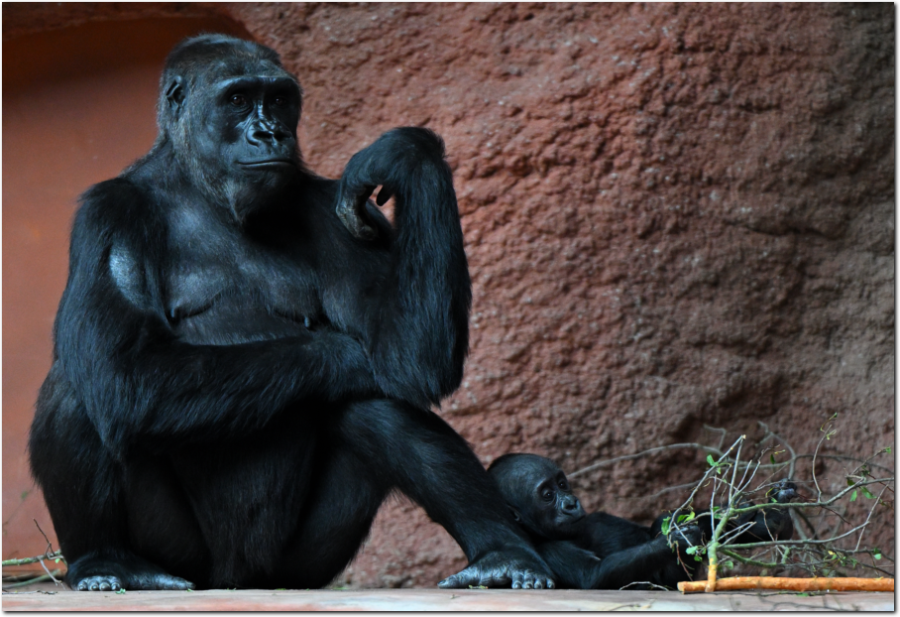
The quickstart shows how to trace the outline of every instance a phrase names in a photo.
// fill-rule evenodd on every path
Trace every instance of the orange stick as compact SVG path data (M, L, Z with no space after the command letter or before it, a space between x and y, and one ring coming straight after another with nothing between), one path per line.
M848 591L879 591L894 592L894 579L890 578L827 577L807 578L769 577L758 576L756 577L736 577L718 578L715 584L715 591L727 591L751 589L773 589L795 591L816 591L825 590ZM677 588L684 593L706 592L707 588L707 580L692 582L679 582Z

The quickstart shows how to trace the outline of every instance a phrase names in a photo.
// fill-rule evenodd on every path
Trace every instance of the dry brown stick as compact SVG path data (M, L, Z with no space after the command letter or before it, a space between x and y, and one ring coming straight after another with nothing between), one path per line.
M717 579L714 591L730 591L752 589L773 589L795 591L799 592L828 590L845 591L875 591L894 592L894 578L826 577L802 578L749 576L747 577L729 577ZM695 581L679 582L677 586L682 593L706 592L708 581Z

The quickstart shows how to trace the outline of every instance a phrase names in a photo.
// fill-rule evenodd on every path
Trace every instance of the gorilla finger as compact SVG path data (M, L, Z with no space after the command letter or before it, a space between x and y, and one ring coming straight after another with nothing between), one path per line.
M99 586L99 590L102 591L107 591L111 590L111 586L109 582L107 581L102 581Z

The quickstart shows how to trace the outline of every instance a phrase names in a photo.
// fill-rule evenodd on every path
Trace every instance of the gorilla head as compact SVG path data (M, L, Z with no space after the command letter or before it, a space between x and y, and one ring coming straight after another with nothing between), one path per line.
M188 177L189 182L207 199L228 208L238 221L267 202L295 176L300 164L296 133L301 107L301 90L296 78L284 69L276 52L259 44L222 35L201 35L182 42L170 53L161 79L158 112L159 135L156 148L171 146L178 164Z
M511 509L516 520L532 533L540 537L551 539L568 538L578 530L573 524L583 520L585 513L577 497L572 493L564 472L549 459L535 455L518 453L501 456L490 466L489 471L498 483L503 497Z

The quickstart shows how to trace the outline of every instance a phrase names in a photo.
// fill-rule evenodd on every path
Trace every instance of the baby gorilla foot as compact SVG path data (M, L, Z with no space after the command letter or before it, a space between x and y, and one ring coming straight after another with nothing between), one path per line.
M157 566L141 558L132 555L118 559L90 556L79 559L70 565L66 580L71 588L81 591L117 591L121 589L134 590L179 590L194 589L194 584L184 579L167 573Z
M794 498L798 497L797 486L791 479L782 479L774 484L767 492L767 496L770 501L773 500L778 503L790 503Z
M702 529L696 524L684 525L670 531L667 540L670 545L676 546L680 549L685 549L690 546L700 546L703 542L704 534Z

